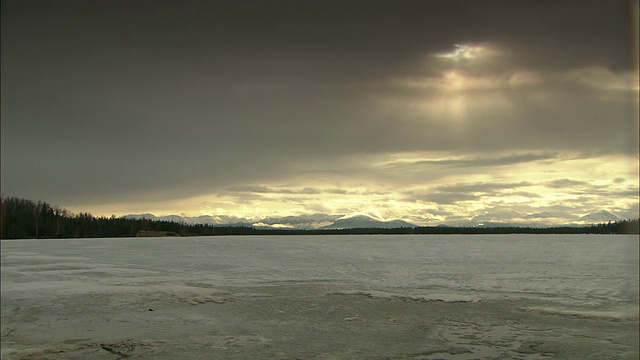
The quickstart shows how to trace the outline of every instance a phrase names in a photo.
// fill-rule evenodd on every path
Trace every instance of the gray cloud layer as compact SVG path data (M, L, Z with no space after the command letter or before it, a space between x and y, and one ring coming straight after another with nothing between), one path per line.
M63 1L2 1L2 192L67 204L182 197L284 179L300 170L291 164L306 163L308 168L349 172L349 168L328 168L323 164L351 155L381 154L405 151L445 151L477 154L475 160L439 163L455 167L504 166L520 162L545 160L550 152L565 151L612 153L633 153L638 145L630 134L630 91L604 92L574 80L560 81L554 77L572 70L597 67L624 76L631 68L629 2L616 0L596 1L469 1ZM397 78L435 79L452 66L432 58L460 43L489 43L507 54L482 68L464 67L465 75L495 77L522 71L538 74L542 80L528 87L467 92L478 103L507 97L510 105L500 112L478 105L469 105L463 130L438 116L408 111L406 104L439 97L437 89L408 89L392 83ZM431 195L435 202L471 198L470 193ZM398 103L397 108L377 108L379 99ZM504 150L503 156L482 154ZM315 194L310 187L301 193Z

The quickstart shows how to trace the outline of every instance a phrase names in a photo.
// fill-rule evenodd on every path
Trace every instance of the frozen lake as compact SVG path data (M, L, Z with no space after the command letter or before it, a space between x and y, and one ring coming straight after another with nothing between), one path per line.
M223 237L24 240L2 241L2 355L7 358L102 358L134 357L173 358L396 358L400 359L551 358L633 359L638 357L638 236L613 235L382 235L378 236L256 236Z

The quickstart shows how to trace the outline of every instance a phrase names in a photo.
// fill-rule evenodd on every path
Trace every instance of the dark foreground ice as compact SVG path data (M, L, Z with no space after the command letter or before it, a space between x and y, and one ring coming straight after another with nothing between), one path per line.
M504 235L477 236L323 236L19 240L2 242L1 334L3 359L108 359L131 358L166 359L638 359L638 236Z

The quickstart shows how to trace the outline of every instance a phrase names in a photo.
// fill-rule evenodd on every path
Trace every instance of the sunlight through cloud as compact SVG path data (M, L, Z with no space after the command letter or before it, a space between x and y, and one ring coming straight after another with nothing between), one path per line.
M485 45L458 44L454 44L452 50L448 52L435 54L434 56L438 58L457 61L464 60L473 60L483 58L494 55L498 52Z

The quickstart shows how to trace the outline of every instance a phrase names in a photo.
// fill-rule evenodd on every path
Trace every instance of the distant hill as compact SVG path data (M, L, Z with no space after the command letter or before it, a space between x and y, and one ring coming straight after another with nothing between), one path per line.
M412 228L417 226L402 220L383 221L377 220L369 216L363 215L353 216L353 217L338 219L332 224L321 227L321 229L345 229L368 228L387 228L385 229L408 227Z

